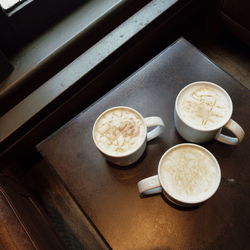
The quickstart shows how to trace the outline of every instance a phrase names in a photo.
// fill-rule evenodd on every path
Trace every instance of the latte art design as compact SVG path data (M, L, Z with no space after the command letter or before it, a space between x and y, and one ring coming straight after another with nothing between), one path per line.
M98 130L101 135L106 137L108 141L107 143L110 145L112 144L121 146L121 148L124 144L125 140L125 138L131 137L130 138L136 137L139 133L139 129L141 129L136 125L136 121L131 118L128 119L130 120L125 121L121 121L120 124L114 125L111 124L113 123L104 123L102 127ZM103 130L103 134L102 132Z
M127 109L117 108L119 109L112 110L103 115L98 121L95 128L95 138L98 145L104 152L114 155L121 155L135 149L138 145L142 143L145 137L145 130L144 123L140 116L131 110Z
M215 164L211 157L199 149L195 149L191 146L185 146L172 151L167 156L163 161L161 171L162 180L167 187L167 191L175 197L181 200L185 200L191 202L197 199L201 199L209 194L213 190L215 185L217 181L217 173Z
M189 112L200 118L202 127L203 126L205 126L209 123L214 123L214 118L219 119L223 118L223 114L222 113L225 109L225 107L219 105L215 105L217 104L217 99L218 97L212 93L210 93L209 89L204 87L196 90L191 93L191 100L187 100L187 101L183 103L183 110L187 112Z
M189 124L199 128L212 129L223 124L228 117L230 112L229 103L224 93L218 89L204 84L197 85L191 86L187 89L186 89L180 98L178 108L180 112L181 116Z

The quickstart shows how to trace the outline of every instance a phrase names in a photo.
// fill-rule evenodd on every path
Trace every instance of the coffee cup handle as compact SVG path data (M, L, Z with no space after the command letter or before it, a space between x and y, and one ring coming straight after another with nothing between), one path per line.
M156 117L156 116L154 117L150 117L144 118L145 123L146 123L147 128L154 127L156 127L152 129L152 130L147 133L147 141L149 141L157 137L164 131L165 125L163 121L160 117Z
M215 139L223 143L231 145L236 145L240 143L243 139L245 135L245 133L241 126L233 120L231 118L225 125L224 127L231 131L236 137L233 137L225 135L221 133L221 128L220 130L215 137Z
M160 183L158 175L154 175L156 176L153 176L143 179L137 183L137 185L139 192L142 196L152 195L153 194L157 194L162 192L162 188Z

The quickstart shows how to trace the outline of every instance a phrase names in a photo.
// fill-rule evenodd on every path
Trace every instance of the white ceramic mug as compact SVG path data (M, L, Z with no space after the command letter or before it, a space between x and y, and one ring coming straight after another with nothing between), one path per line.
M121 166L127 166L137 161L142 155L146 147L147 142L155 138L161 134L165 127L163 120L159 117L155 116L151 117L143 118L139 112L129 107L121 106L117 106L109 109L105 111L97 118L93 127L92 134L95 145L108 161ZM148 132L146 128L155 127Z
M144 196L155 194L162 193L172 202L178 205L187 207L199 205L214 195L219 186L221 178L221 173L219 165L214 156L206 149L200 145L189 143L183 143L175 146L166 151L161 158L158 165L158 174L144 179L137 183L139 193Z
M189 84L180 91L176 99L175 106L174 121L175 119L175 126L179 134L188 142L203 143L213 139L215 139L223 143L231 145L237 145L243 140L245 133L241 126L232 119L231 118L233 110L233 107L231 99L227 92L223 88L213 83L204 81L200 81ZM225 128L231 131L236 136L234 137L228 136L221 133L222 128Z

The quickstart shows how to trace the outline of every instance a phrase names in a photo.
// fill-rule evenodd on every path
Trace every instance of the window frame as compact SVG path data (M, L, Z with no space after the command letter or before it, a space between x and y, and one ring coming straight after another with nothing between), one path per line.
M67 15L78 7L86 1L74 0L69 1L65 0L27 0L18 4L7 10L4 10L0 5L0 34L1 38L0 45L0 49L4 54L8 56L14 53L19 49L31 41L40 34L46 30L62 18Z

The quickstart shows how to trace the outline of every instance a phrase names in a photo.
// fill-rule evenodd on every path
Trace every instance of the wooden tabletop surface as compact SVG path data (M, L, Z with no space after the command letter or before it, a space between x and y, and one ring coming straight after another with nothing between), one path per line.
M180 39L166 49L123 82L38 145L38 149L51 165L72 195L113 249L248 249L250 241L250 160L248 132L250 128L249 110L250 104L250 93L246 88L217 66L208 58L184 39ZM162 195L157 195L146 198L140 198L136 185L139 180L156 174L159 160L162 154L172 146L184 142L175 131L173 116L175 99L178 93L185 85L198 80L210 81L222 86L232 98L234 109L232 118L240 124L246 131L246 137L239 146L229 146L214 140L202 145L216 156L220 165L222 174L221 184L214 196L201 206L190 209L182 209L173 205ZM121 105L128 106L136 109L145 117L154 115L162 117L166 125L166 130L160 137L148 143L146 151L140 160L130 167L118 167L107 162L97 150L92 139L92 129L94 122L98 115L108 108Z

